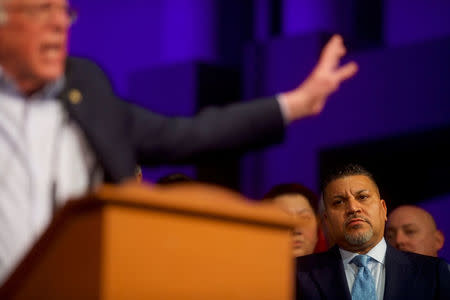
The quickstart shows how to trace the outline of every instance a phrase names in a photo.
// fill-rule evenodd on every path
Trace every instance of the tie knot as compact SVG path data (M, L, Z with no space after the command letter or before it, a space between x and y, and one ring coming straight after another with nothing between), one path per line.
M358 255L354 257L351 262L355 264L356 266L361 267L367 267L367 264L370 259L371 258L367 255Z

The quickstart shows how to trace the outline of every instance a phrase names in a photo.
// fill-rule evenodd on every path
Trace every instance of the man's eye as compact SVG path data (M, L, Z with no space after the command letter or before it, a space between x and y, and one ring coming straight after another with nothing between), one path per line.
M364 200L368 198L370 196L366 195L359 195L359 197L357 197L361 200Z
M333 205L336 206L337 206L343 203L343 200L335 200L334 202L333 200Z
M406 230L405 233L407 235L412 235L416 233L416 231L414 230Z

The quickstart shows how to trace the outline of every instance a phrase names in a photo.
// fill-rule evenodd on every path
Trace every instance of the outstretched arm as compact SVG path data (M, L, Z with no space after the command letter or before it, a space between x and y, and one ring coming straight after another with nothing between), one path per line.
M250 101L236 104L221 108L210 108L202 111L193 118L166 118L132 106L130 113L130 135L134 143L139 164L150 165L180 162L184 163L196 161L212 156L216 156L220 153L238 153L251 149L255 149L282 141L286 122L317 114L322 110L328 96L337 89L341 82L353 76L357 70L356 63L350 63L339 67L340 60L346 51L341 37L336 35L332 37L323 50L317 65L307 79L297 88L281 95L279 99L283 113L283 118L279 105L274 98L269 98L264 101Z
M286 117L289 122L309 116L319 114L322 110L328 97L335 91L336 91L342 82L352 77L357 71L359 66L354 62L350 62L342 66L339 65L341 58L345 55L346 51L342 37L338 35L334 35L327 43L322 51L319 61L309 76L298 87L291 91L281 94L280 100L285 108Z

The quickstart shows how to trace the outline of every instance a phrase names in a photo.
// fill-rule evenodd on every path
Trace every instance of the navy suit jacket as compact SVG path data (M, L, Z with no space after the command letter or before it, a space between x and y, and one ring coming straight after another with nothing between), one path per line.
M236 104L221 108L212 108L204 110L192 118L168 118L143 109L117 98L113 92L108 79L96 65L84 59L69 58L67 62L65 87L58 97L63 103L69 115L80 127L104 170L106 181L115 183L132 176L136 165L152 166L164 164L190 163L212 158L223 153L238 153L274 143L281 142L284 134L284 121L278 104L275 98L264 99ZM73 97L74 93L82 96L81 101L74 101Z
M447 263L442 259L405 252L399 251L387 244L385 263L385 283L384 300L409 299L450 299L450 272ZM296 290L297 299L322 299L351 300L351 295L348 286L340 253L338 247L336 246L325 252L297 258L297 292Z

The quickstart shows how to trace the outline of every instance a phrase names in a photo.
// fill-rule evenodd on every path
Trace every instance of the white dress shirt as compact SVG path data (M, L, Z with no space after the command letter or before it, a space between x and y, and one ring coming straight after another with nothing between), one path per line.
M27 98L18 90L16 86L2 71L0 66L0 252L0 285L5 280L50 222L55 206L62 205L67 199L83 195L93 185L99 184L102 180L101 170L96 169L97 164L94 156L81 131L75 123L70 121L60 101L55 98L63 87L64 78L46 86L42 90ZM89 174L94 174L94 178L90 178Z
M383 237L382 240L366 254L372 258L368 263L368 267L375 281L375 286L377 294L377 300L382 300L383 299L385 283L385 258L387 246ZM348 286L351 293L353 285L356 276L358 272L358 268L355 264L351 263L352 259L359 254L347 251L339 248L341 255L346 277Z

